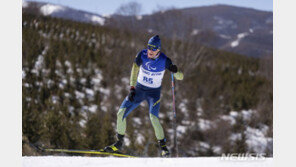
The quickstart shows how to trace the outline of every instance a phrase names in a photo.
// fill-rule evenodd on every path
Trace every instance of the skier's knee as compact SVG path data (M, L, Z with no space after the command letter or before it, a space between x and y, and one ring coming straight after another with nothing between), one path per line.
M118 112L117 113L117 117L122 117L123 118L126 108L120 108Z
M150 113L150 118L153 116L157 118L159 118L158 113L158 112L152 110Z
M159 121L158 116L152 113L148 114L150 115L150 118L151 122Z

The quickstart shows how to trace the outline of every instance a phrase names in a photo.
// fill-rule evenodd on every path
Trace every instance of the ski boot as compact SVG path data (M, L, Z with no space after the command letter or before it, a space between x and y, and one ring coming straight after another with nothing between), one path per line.
M170 153L166 145L166 139L163 139L158 141L161 153L161 156L164 157L169 157L170 155Z
M106 146L103 150L103 151L112 153L113 152L120 152L122 148L124 135L117 134L117 141L113 144L109 146Z

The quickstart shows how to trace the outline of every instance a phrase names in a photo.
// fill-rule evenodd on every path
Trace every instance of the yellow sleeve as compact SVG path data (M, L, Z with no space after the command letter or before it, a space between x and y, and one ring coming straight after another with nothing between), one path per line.
M139 66L135 63L133 63L131 74L130 79L130 86L136 86L138 73L139 71Z

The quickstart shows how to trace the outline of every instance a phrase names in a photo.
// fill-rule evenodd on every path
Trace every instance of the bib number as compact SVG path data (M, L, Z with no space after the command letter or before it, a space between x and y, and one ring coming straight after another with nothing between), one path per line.
M153 84L153 78L149 78L145 76L143 78L144 83L145 82L151 84Z

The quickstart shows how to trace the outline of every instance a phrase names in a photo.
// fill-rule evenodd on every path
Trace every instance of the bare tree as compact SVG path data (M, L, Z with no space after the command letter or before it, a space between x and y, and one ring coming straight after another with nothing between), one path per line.
M115 13L120 15L129 16L135 16L140 14L142 8L141 4L140 4L136 2L128 2L130 3L126 3L121 5L120 6L116 11Z
M136 2L130 2L128 3L122 4L116 11L115 13L121 16L121 19L117 19L117 23L120 27L122 29L127 29L133 31L134 31L137 29L136 24L136 17L140 15L141 9L141 4L140 4Z

